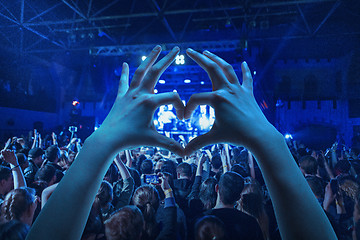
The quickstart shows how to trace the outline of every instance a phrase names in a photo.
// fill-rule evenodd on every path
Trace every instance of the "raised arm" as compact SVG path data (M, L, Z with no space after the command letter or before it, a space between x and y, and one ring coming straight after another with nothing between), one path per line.
M200 186L202 182L202 178L203 166L207 159L207 155L204 153L202 153L199 160L198 161L194 183L193 183L191 191L188 198L191 200L192 199L197 199L199 198Z
M22 187L26 187L26 182L24 176L24 175L18 162L18 160L14 151L10 150L3 150L2 149L1 154L6 162L10 164L10 166L12 173L14 181L14 189L16 189Z
M57 141L57 134L56 136L55 132L52 132L51 136L52 138L52 145L57 145L58 144Z
M182 156L183 152L181 147L175 140L169 139L157 132L152 119L155 111L160 105L173 104L176 109L179 119L183 118L184 107L178 94L171 92L154 94L153 90L158 79L165 69L172 63L179 51L179 48L175 48L167 55L154 65L161 51L161 47L157 45L137 69L129 87L129 66L124 62L117 97L113 106L100 128L87 138L82 149L41 212L31 229L27 239L59 239L76 240L80 239L83 231L93 202L104 175L116 154L122 150L138 146L160 146Z
M132 161L133 163L132 159L131 154L129 150L125 150L124 153L125 151L126 161L126 166L130 168L132 167Z
M222 161L223 173L225 173L229 171L230 171L231 167L229 164L229 162L227 160L227 156L224 149L222 149L220 153L221 161Z
M185 111L185 118L189 118L198 105L205 104L212 106L215 110L216 119L212 128L209 132L194 139L187 146L185 153L189 154L195 150L207 145L221 142L225 142L244 146L253 153L261 169L273 203L281 234L283 239L336 239L335 234L328 220L300 171L290 152L282 135L269 123L256 102L253 93L253 84L250 70L245 62L241 63L242 75L242 84L238 79L232 66L217 56L206 51L202 54L188 48L187 54L208 73L213 85L213 92L194 94L187 104Z
M38 137L38 133L36 129L34 129L34 133L33 140L32 149L39 146Z
M134 190L134 180L131 176L129 171L125 165L120 158L120 154L117 154L117 155L114 161L119 170L120 174L121 177L123 181L123 185L120 196L119 196L117 200L116 209L120 209L119 208L129 204L132 195Z
M250 171L250 176L254 179L256 179L254 162L253 156L251 152L250 151L246 151L248 152L248 163Z

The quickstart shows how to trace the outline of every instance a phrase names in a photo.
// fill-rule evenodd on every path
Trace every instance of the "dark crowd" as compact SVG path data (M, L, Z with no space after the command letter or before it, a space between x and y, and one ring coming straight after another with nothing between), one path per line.
M114 229L119 224L125 224L129 214L137 215L134 221L125 225L126 230L135 234L142 232L142 239L216 239L247 239L281 239L272 204L260 170L251 153L247 149L226 144L216 144L197 151L188 157L182 158L165 150L154 147L145 147L123 151L117 155L107 171L97 193L81 239L116 239L108 236L124 234ZM24 239L32 224L83 146L79 138L73 138L68 145L58 146L56 134L52 133L52 144L42 144L41 136L34 130L34 141L26 141L22 138L13 137L6 142L1 153L0 182L1 222L0 239ZM355 145L351 148L336 142L330 148L321 150L310 149L295 140L288 139L287 142L292 154L311 189L330 221L339 239L355 239L360 232L359 224L360 216L360 179L358 175L360 171L359 148ZM169 185L173 195L168 194L169 190L163 192L162 181ZM176 215L167 209L171 206L176 208ZM119 214L124 215L122 220L116 219Z

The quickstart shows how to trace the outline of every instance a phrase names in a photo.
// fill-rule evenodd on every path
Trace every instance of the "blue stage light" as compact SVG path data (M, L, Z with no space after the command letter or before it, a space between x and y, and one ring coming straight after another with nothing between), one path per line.
M292 135L288 133L286 134L285 135L285 139L293 139Z

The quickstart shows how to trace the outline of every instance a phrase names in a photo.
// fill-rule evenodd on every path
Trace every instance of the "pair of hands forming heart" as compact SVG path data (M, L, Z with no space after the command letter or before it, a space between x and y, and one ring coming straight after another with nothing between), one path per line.
M187 155L204 146L216 143L225 142L249 147L254 142L261 140L264 133L271 124L266 119L256 102L253 93L253 82L250 70L244 61L241 66L243 80L241 85L232 66L217 56L207 51L202 54L187 48L187 54L207 72L212 82L213 92L199 93L193 94L185 107L178 94L173 92L154 94L154 88L160 76L173 61L180 50L178 47L173 48L163 59L154 64L161 52L161 46L156 46L136 71L129 87L129 66L124 62L117 97L110 112L101 126L97 131L101 132L110 149L115 152L120 149L138 146L158 146L169 150L181 156ZM184 148L173 139L163 136L157 132L152 120L155 111L159 106L172 103L176 110L177 115L180 120L189 118L198 105L209 105L214 108L216 117L213 127L209 132L194 139Z

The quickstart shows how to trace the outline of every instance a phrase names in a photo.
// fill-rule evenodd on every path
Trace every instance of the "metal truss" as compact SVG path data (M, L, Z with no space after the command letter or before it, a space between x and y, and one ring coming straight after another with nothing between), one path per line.
M6 20L4 24L0 26L0 31L3 29L22 29L17 37L20 40L18 48L21 52L25 51L30 52L36 45L38 49L41 41L49 41L55 49L40 49L47 51L63 49L72 50L72 44L65 39L54 38L54 33L101 29L104 31L114 28L122 28L127 29L131 27L131 20L137 19L142 21L145 18L151 18L143 28L137 30L137 33L127 36L122 37L119 42L128 45L112 46L91 47L88 52L93 55L116 56L131 53L139 54L152 48L153 44L136 45L129 45L135 37L143 33L150 28L156 20L160 20L171 37L174 42L181 42L186 32L191 21L194 22L214 20L215 21L225 19L231 23L233 29L239 34L239 30L232 20L240 18L250 20L260 16L267 17L274 15L297 14L304 23L304 31L311 37L315 36L341 4L342 0L301 0L279 1L260 1L254 2L250 1L246 4L223 5L221 0L217 1L219 6L210 8L208 7L198 7L200 0L194 0L192 8L172 8L168 6L160 6L157 0L151 0L145 1L153 8L148 11L140 13L134 11L136 0L132 1L129 13L120 15L102 15L102 13L121 1L114 0L102 5L95 10L93 0L83 1L80 8L79 1L69 0L62 0L42 11L37 11L42 7L36 6L34 2L27 0L16 0L11 4L7 4L13 1L9 1L4 4L4 0L0 0L0 18ZM303 6L313 3L333 3L332 7L324 17L322 22L312 29L303 11ZM181 46L182 48L191 47L199 49L208 49L226 51L237 49L242 47L240 41L227 41L217 42L194 42L175 44ZM72 18L57 19L47 17L51 12L55 11L64 6L74 14ZM170 26L168 18L175 15L184 15L186 16L183 28L175 30L174 26ZM31 32L40 38L28 46L24 46L24 36L27 32ZM194 19L192 15L209 12L218 14L207 18L200 18ZM247 13L244 15L231 15L229 11L234 11L241 10L247 12L247 8L253 10L251 14ZM268 13L260 10L269 8L278 9L273 12ZM11 38L7 36L5 40L9 43L13 42ZM120 20L122 19L127 22L120 24L114 20ZM113 39L110 32L105 34L109 39ZM170 48L176 45L171 43L165 45ZM14 6L20 7L16 11L10 7ZM286 7L292 7L292 10L286 9ZM41 27L47 27L46 31ZM283 10L278 10L281 6Z
M196 49L207 49L211 50L215 52L220 51L232 51L236 49L240 49L243 48L242 44L240 40L227 40L229 41L223 40L225 41L208 41L198 42L176 43L167 43L162 45L162 47L165 52L170 51L173 47L178 46L182 49L185 49L189 47ZM141 45L127 45L111 46L107 46L93 47L89 49L89 54L96 56L118 56L130 54L141 55L145 53L151 51L155 44L143 44Z

